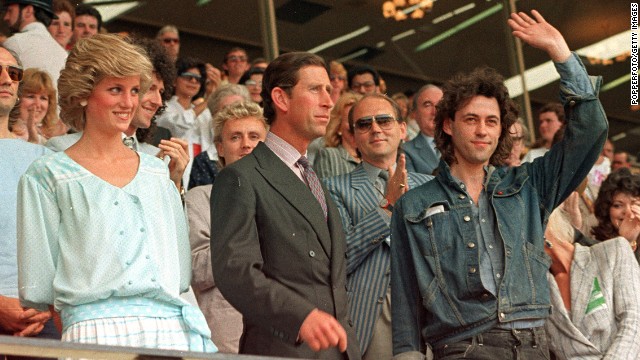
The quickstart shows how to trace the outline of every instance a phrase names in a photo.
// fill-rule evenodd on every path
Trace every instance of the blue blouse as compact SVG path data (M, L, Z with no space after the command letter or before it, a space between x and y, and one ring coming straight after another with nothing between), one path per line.
M82 167L61 151L41 158L32 164L20 181L18 191L18 233L19 293L22 305L43 310L52 303L58 311L74 306L88 304L114 297L127 297L136 296L159 300L182 306L186 303L178 296L189 288L191 274L190 251L186 219L177 190L169 178L167 166L157 158L141 153L139 168L133 180L122 188L111 185Z

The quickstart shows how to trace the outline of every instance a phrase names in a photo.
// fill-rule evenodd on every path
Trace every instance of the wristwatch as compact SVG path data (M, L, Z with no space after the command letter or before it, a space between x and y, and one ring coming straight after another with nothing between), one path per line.
M379 204L381 208L386 209L392 212L393 210L393 206L385 196L382 200L380 200Z

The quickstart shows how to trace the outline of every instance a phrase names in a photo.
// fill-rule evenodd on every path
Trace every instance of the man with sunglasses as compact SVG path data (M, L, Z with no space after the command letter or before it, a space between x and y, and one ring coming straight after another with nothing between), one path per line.
M406 124L396 103L387 96L379 94L368 94L354 104L349 113L349 128L355 139L357 151L362 161L352 172L325 180L326 185L339 210L347 240L347 286L352 295L349 302L349 307L364 360L391 359L392 355L390 277L390 222L394 203L409 189L416 187L433 178L429 175L407 172L405 168L405 155L398 156L401 141L406 135Z
M18 181L33 161L50 152L42 146L26 142L15 138L9 130L9 115L17 100L18 85L23 76L23 71L16 58L4 48L0 47L0 155L0 205L0 272L0 335L36 337L57 339L61 337L54 325L49 311L40 312L34 309L22 308L19 299L18 271L17 266L17 221L16 214ZM38 250L33 248L33 256L37 256ZM0 354L0 358L4 359L4 355ZM17 357L8 357L9 360Z
M4 20L13 34L2 45L19 56L25 69L30 68L38 68L48 72L56 88L60 72L64 67L67 56L66 50L61 47L46 29L52 19L57 19L52 8L52 0L3 0Z
M348 318L345 261L345 239L337 208L322 186L306 157L309 142L324 135L333 103L330 98L331 87L325 61L315 54L292 52L280 56L268 65L263 78L262 96L264 103L264 114L270 127L265 142L257 145L252 152L221 171L216 177L211 196L211 250L213 275L222 294L243 316L244 327L239 353L246 354L312 359L360 359L360 353L353 329Z
M158 32L156 38L160 44L164 47L168 55L174 63L179 56L180 46L180 38L178 29L173 25L164 25Z
M549 286L547 280L550 261L544 250L544 230L550 213L571 194L588 173L600 154L607 136L607 119L597 96L600 78L589 78L579 57L570 51L562 35L534 9L531 17L523 12L511 14L508 23L516 37L548 54L560 75L561 97L568 115L565 137L542 157L517 167L503 166L513 144L509 128L517 119L516 105L510 98L503 79L495 70L486 67L453 77L443 87L444 96L438 105L435 136L442 159L435 179L409 192L396 203L392 219L391 276L394 356L405 359L423 359L429 347L435 358L510 359L549 359L549 347L544 324L551 311Z
M239 47L234 47L225 54L224 61L222 67L226 75L226 79L228 83L234 84L238 84L240 79L245 72L250 69L249 59L245 50Z

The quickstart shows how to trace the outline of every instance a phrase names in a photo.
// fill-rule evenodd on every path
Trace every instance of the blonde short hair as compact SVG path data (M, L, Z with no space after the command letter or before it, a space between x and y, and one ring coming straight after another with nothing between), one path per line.
M140 89L139 96L142 97L150 87L152 78L152 65L143 49L128 42L119 35L111 34L98 34L92 37L78 41L68 56L65 67L61 72L58 83L60 114L63 122L77 131L82 131L85 125L84 108L79 102L88 98L97 84L105 78L110 77L119 78L133 76L140 76Z
M222 141L221 133L225 123L230 120L250 117L254 117L264 122L265 129L269 129L264 117L262 108L256 103L249 101L238 101L240 102L235 102L224 107L216 113L212 120L214 128L214 142L218 143Z
M240 102L235 102L224 107L214 115L212 121L214 128L214 143L222 143L222 130L227 121L232 120L253 117L261 121L267 131L269 127L263 114L262 108L257 104L251 101L238 101ZM222 167L226 165L224 158L220 156L220 164Z

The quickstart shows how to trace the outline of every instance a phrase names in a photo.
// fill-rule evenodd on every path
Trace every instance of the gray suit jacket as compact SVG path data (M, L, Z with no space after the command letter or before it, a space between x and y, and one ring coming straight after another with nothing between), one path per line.
M385 239L390 236L390 217L379 205L379 200L380 195L371 182L364 167L360 163L353 172L326 179L325 183L338 207L346 234L347 242L347 269L349 304L349 309L354 321L361 352L365 352L372 337L375 323L380 314L389 283L390 249ZM429 175L409 173L408 188L414 188L433 178Z
M345 260L345 240L337 208L325 190L328 212L326 221L319 203L309 189L264 143L260 143L251 154L223 169L216 178L211 199L211 217L212 221L211 242L213 272L218 286L227 300L243 314L245 327L240 345L240 353L301 358L343 359L337 347L315 353L305 344L297 343L300 327L308 314L315 308L333 315L344 327L348 336L347 358L360 359L360 353L354 330L347 316L347 304Z
M408 172L414 172L431 175L434 169L438 167L440 159L440 156L436 154L428 143L426 138L420 133L412 140L403 145L403 149L405 153L406 161L406 168Z
M239 353L239 343L243 328L242 315L230 305L222 295L214 280L211 263L210 238L211 225L210 216L210 196L213 185L204 185L192 189L187 192L185 198L185 209L187 213L189 222L189 237L191 248L192 270L192 277L191 284L199 306L205 316L211 332L211 339L221 353Z
M545 326L549 336L550 347L559 359L640 359L640 269L627 240L620 237L594 245L589 248L577 244L570 272L571 300L571 313L566 312L554 275L548 274L551 293L551 300L554 310ZM596 277L604 300L604 305L598 305L597 299L599 295L594 286Z

